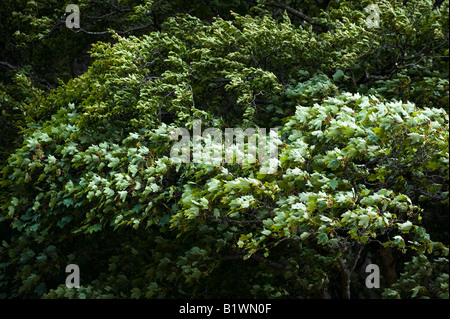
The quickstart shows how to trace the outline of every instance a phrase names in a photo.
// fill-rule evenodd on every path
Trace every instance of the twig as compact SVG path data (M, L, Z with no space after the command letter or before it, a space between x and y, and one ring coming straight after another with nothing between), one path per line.
M79 28L78 30L74 30L71 32L77 33L81 32L90 35L105 35L114 32L120 35L128 34L129 33L139 30L145 29L152 26L153 26L157 28L159 27L152 22L143 26L140 26L136 27L123 31L115 31L117 30L111 31L102 31L100 32L88 31L82 28Z
M312 25L318 26L322 26L319 24L314 20L306 15L301 11L293 8L283 3L279 0L276 0L276 2L272 3L272 5L285 10L290 13L296 16Z
M9 63L5 61L0 61L0 66L4 66L3 67L8 69L13 70L17 69L17 67L12 65Z

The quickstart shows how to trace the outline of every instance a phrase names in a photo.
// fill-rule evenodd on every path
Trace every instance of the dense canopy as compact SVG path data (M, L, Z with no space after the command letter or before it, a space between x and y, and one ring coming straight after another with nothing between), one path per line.
M229 1L79 0L81 28L67 29L65 8L71 1L3 1L0 6L0 86L1 123L0 228L0 298L448 298L448 246L449 124L448 109L449 1L349 1L239 0ZM241 162L175 162L170 153L175 144L173 133L178 127L192 132L196 121L201 121L202 129L276 129L277 133L266 140L277 146L277 155L269 164L276 168L272 173L261 171L263 160ZM67 288L65 268L71 263L80 266L80 288ZM380 288L366 287L367 264L377 264L381 270ZM380 19L378 27L367 23L370 13Z

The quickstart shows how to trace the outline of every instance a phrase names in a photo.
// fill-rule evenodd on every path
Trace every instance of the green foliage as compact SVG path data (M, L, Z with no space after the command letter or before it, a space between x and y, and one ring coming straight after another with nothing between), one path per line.
M260 1L254 6L245 1L207 1L208 6L180 1L119 1L125 10L114 23L96 19L91 32L113 28L90 48L91 67L81 75L61 83L53 90L36 90L36 68L9 69L0 87L3 115L12 131L2 126L2 143L1 204L0 297L83 298L209 298L213 297L302 298L349 297L350 279L359 257L389 246L404 255L400 280L376 297L448 298L448 245L435 230L429 216L434 214L449 222L443 210L448 208L448 115L444 107L448 100L448 72L448 42L448 23L442 19L448 15L448 1L434 10L431 1L410 1L405 8L397 1L380 1L383 22L380 29L368 29L364 22L366 2L335 1L326 13L320 5L305 11L318 21L312 26L291 12L274 12L274 1ZM202 119L202 128L256 127L278 128L278 157L270 163L278 168L274 174L261 174L262 163L176 163L170 158L171 134L178 126L191 130L196 119ZM14 13L16 24L27 26L18 38L20 48L30 48L40 41L49 46L52 24L61 12L53 1L41 5L7 1L1 10ZM64 269L73 262L81 269L81 288L66 288ZM107 13L86 1L79 4L88 12ZM123 32L152 22L154 31ZM85 46L92 42L80 33L63 43L68 46L81 37ZM387 68L395 59L397 63L392 73ZM443 255L429 257L440 249Z
M408 1L407 5L403 5L403 1L381 1L377 2L380 12L380 28L366 28L365 23L367 15L364 9L371 1L352 2L348 1L333 2L332 6L339 4L335 10L331 10L327 19L333 23L335 41L333 45L334 56L327 61L327 65L340 64L336 69L344 71L345 75L340 81L340 86L351 92L357 91L363 93L373 94L386 99L409 100L425 107L442 107L448 111L448 51L449 31L448 15L449 9L449 1L444 1L441 6L435 8L432 1Z
M405 264L405 272L401 274L400 279L390 288L386 289L383 293L383 298L401 298L408 299L412 298L427 299L449 299L449 269L448 254L448 249L447 247L443 253L443 257L428 257L425 255L414 256L413 259Z
M14 196L7 209L14 228L42 243L66 246L67 241L115 240L124 239L136 241L136 245L111 249L113 253L97 279L87 283L93 293L102 286L114 286L120 273L106 271L118 268L116 260L124 250L135 258L125 264L138 269L148 262L149 255L158 254L157 265L166 260L162 272L144 274L123 280L154 282L168 295L168 281L183 278L185 289L207 278L220 264L222 254L241 254L244 260L253 256L264 263L276 262L269 260L283 242L300 247L300 256L289 248L278 262L301 265L309 287L319 290L327 278L327 273L335 268L336 258L356 244L364 244L384 237L383 246L396 246L403 250L426 251L431 245L429 236L420 225L420 210L409 197L421 190L431 192L443 186L429 183L432 175L448 176L448 115L438 109L419 110L411 104L393 103L384 104L366 97L346 94L327 100L310 108L298 107L295 115L287 119L280 133L286 136L279 159L279 170L276 174L259 176L258 163L245 167L228 166L214 167L208 165L191 163L179 171L167 156L171 127L163 124L142 134L132 133L118 144L105 141L93 145L78 126L83 122L74 105L61 109L52 119L26 138L23 147L12 156L4 173L8 178ZM38 289L35 285L42 284L36 277L30 282L29 264L35 255L47 256L35 248L35 251L27 250L17 256L24 269L17 274L23 276L25 291ZM321 256L330 259L319 274L310 274L302 260ZM405 179L405 169L413 162L422 175ZM129 296L126 287L133 296L138 296L136 285L125 285L116 296ZM67 290L54 291L48 296L66 296ZM84 248L69 252L80 259ZM40 193L28 192L30 184L39 189ZM57 242L51 240L49 234L59 234ZM298 275L291 271L292 278L285 275L291 283ZM172 252L161 255L169 244ZM418 187L408 194L409 184ZM196 246L175 244L188 241ZM411 138L425 134L428 139ZM386 156L395 150L397 157ZM416 153L428 154L418 159ZM371 168L359 163L370 162ZM280 294L293 294L285 289ZM99 297L108 292L101 289Z

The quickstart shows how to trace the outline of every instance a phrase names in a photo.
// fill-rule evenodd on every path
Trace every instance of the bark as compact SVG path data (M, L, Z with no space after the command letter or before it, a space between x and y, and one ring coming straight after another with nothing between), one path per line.
M345 299L350 299L351 297L350 287L351 281L351 275L353 272L360 257L361 251L363 250L364 246L360 244L359 244L356 249L353 260L352 260L347 264L342 257L338 257L338 262L341 268L342 280L342 297Z

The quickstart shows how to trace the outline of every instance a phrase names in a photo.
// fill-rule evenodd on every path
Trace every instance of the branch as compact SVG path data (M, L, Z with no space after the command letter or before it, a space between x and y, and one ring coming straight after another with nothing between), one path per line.
M45 36L45 38L49 38L60 26L65 24L65 20L63 19L59 20L58 20L52 28Z
M46 80L35 75L31 74L30 77L30 78L47 86L53 89L56 87L50 83ZM2 67L8 70L17 70L19 67L13 65L8 62L4 61L0 61L0 67Z
M221 223L225 222L239 224L243 225L250 224L262 224L262 221L260 220L241 220L243 221L235 220L231 219L226 217L226 218L222 220L223 219L213 219L211 220L212 222Z
M10 70L14 70L18 68L17 67L12 65L9 63L5 61L0 61L0 66Z
M145 29L152 26L153 26L157 28L159 27L154 23L150 23L143 26L140 26L136 27L123 31L115 31L117 30L109 31L102 31L100 32L88 31L82 28L80 28L77 30L71 32L77 33L81 32L90 35L104 35L112 33L110 32L115 32L120 35L128 34L129 33L139 30Z
M45 79L39 77L34 75L31 75L30 77L40 83L43 84L48 87L52 89L55 89L56 87Z
M91 16L85 12L86 11L81 10L81 13L85 16L90 19L96 20L100 20L114 15L118 13L118 11L114 12L112 12L99 16ZM134 12L133 10L129 10L128 12Z
M425 69L427 67L419 65L423 60L427 61L439 58L447 58L449 57L438 54L438 49L445 45L446 41L429 40L419 49L408 54L408 48L412 45L408 45L408 40L399 34L395 44L389 43L385 43L374 52L372 57L368 54L363 54L361 61L363 62L373 58L377 69L370 72L366 69L363 75L358 79L356 83L359 84L370 82L374 80L387 80L393 77L399 70L412 67L421 69ZM379 58L380 54L384 53L386 50L393 59L384 65L380 63ZM396 35L394 34L386 34L386 36ZM367 51L371 52L372 47ZM397 49L401 52L396 52Z
M271 261L261 256L254 254L252 254L250 258L261 263L263 263L280 270L285 270L286 266L286 265ZM221 260L238 260L242 261L246 255L247 254L240 253L236 253L238 254L222 256Z
M317 26L322 26L319 24L314 20L306 15L301 11L293 8L283 3L279 0L275 0L277 1L274 3L272 3L272 5L285 10L290 13L298 17L304 21L308 22L309 24Z
M350 299L350 291L351 275L355 268L358 260L359 260L361 251L363 250L364 246L365 245L358 244L355 254L355 256L351 262L347 265L344 261L342 257L340 256L337 260L341 268L343 278L342 279L342 294L344 299Z
M162 31L162 26L157 22L157 18L155 13L154 11L152 12L153 18L153 22L155 27L160 31Z
M96 1L92 0L91 2L94 4L100 5L104 5L109 6L113 8L117 11L122 12L127 12L128 10L135 11L131 9L121 9L119 4L117 0L109 1Z
M226 260L238 260L242 261L243 259L246 255L247 254L235 254L233 255L229 255L223 256L222 255L221 260L225 261Z
M209 0L203 0L203 1L212 11L215 15L220 17L220 14L215 7L211 4Z
M266 264L274 268L284 271L286 267L286 265L275 262L267 259L261 256L254 254L253 253L250 257L256 261Z

